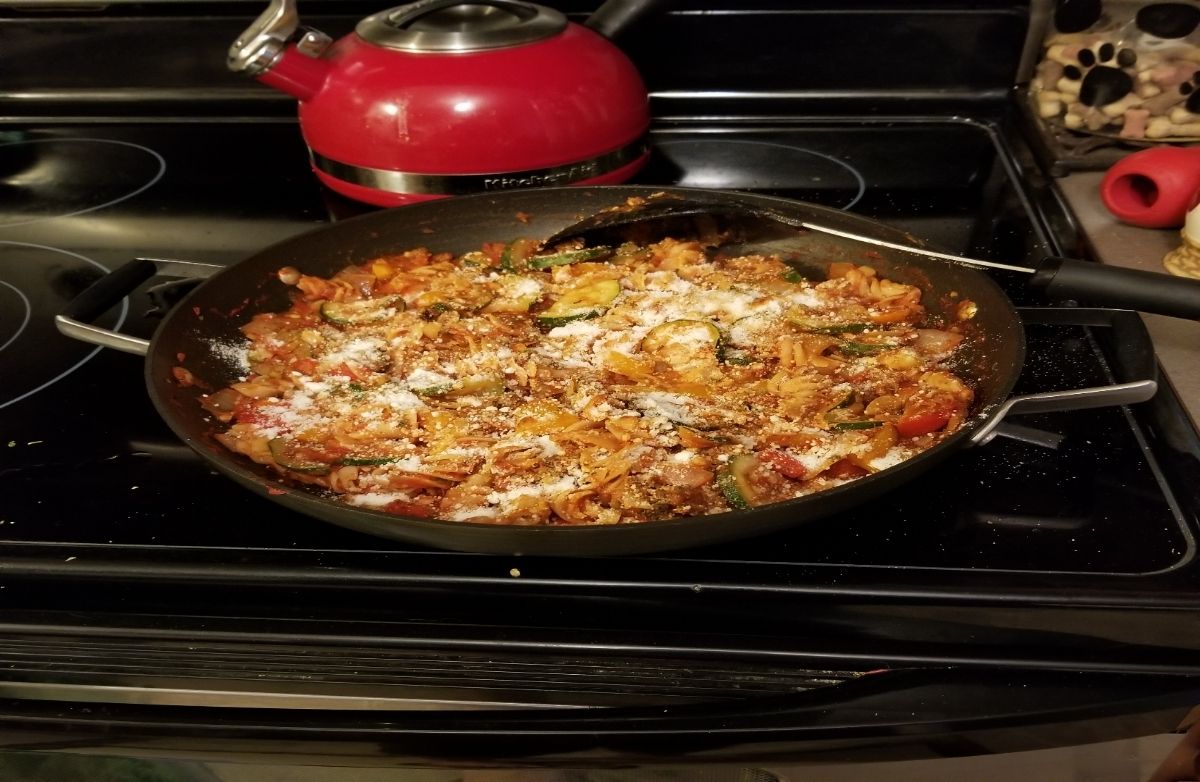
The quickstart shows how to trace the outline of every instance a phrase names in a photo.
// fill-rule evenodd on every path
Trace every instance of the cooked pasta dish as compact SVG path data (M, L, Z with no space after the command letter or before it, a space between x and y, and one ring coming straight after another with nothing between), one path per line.
M349 267L326 279L280 269L280 280L295 288L289 310L257 314L244 328L246 377L201 399L207 410L226 425L216 437L225 447L298 482L312 485L353 506L406 516L461 522L532 525L624 524L742 510L808 495L893 467L940 442L964 423L974 394L950 368L975 305L962 300L948 317L929 318L917 287L882 278L870 266L833 262L814 275L810 267L770 255L733 255L695 241L668 239L647 245L544 247L535 239L492 244L456 257L417 248Z

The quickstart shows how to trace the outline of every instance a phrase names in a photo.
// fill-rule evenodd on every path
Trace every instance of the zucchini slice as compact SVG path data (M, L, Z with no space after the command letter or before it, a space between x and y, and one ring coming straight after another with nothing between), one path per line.
M871 328L871 324L865 323L832 323L798 314L791 314L786 318L789 324L803 331L817 334L836 335L851 333L861 333Z
M456 380L440 373L424 369L414 369L405 379L408 390L419 396L434 397L443 395L454 389L456 384Z
M731 365L746 365L754 363L759 360L759 354L768 354L775 341L776 325L781 317L775 312L758 312L735 320L729 327L727 333L719 347L718 359L724 363Z
M847 341L837 345L837 350L845 354L855 356L868 356L897 347L893 345L852 342Z
M497 285L497 296L488 303L482 310L483 312L502 313L526 313L542 296L542 284L528 275L509 275L501 278Z
M437 397L449 394L454 388L454 384L437 384L417 388L409 387L412 393L422 397Z
M601 281L577 287L565 293L547 309L536 316L537 325L544 329L551 329L575 321L597 317L614 302L621 292L620 282L616 280L601 280Z
M379 456L349 455L345 457L341 460L341 464L347 466L377 466L391 463L399 461L399 457Z
M716 325L708 321L681 319L663 323L651 329L642 340L640 347L643 352L651 354L678 370L683 370L693 366L705 364L711 359L720 358L724 348L722 334Z
M292 471L306 474L319 475L327 474L331 468L330 464L307 457L302 453L302 447L298 446L294 440L287 438L274 438L268 441L268 449L273 459L279 466Z
M807 281L812 282L821 282L828 279L827 270L818 264L796 258L786 258L781 260L789 268L780 276L787 282L799 283Z
M458 397L502 392L505 388L504 378L487 375L478 375L459 380L454 380L436 373L421 371L410 376L407 381L409 389L412 393L422 397Z
M396 295L375 299L341 302L324 301L319 309L322 320L341 327L381 322L406 308L402 297Z
M737 319L728 328L728 343L741 348L752 348L764 344L772 326L777 320L778 316L765 312L759 312Z
M551 254L534 256L528 259L528 266L533 269L546 269L556 266L569 265L582 262L601 260L612 255L614 251L610 246L598 246L597 247L563 251Z
M755 363L756 359L750 352L740 348L733 348L726 346L723 342L718 344L718 360L725 364L739 366L746 366Z
M517 239L505 246L501 253L499 268L501 272L512 273L525 269L528 257L540 246L540 241L529 239Z
M731 507L737 510L748 510L761 503L750 481L750 473L759 463L757 458L748 454L741 454L731 458L718 472L716 479L716 486Z
M843 431L873 429L883 425L883 421L869 420L862 420L858 421L845 421L832 423L830 429L837 431Z

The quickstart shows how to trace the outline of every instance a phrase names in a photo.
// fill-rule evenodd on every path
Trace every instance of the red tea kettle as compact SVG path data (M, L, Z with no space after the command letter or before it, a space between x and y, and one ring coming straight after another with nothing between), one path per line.
M387 207L444 196L523 187L619 183L630 177L646 162L649 116L647 91L635 67L614 44L590 28L570 22L561 12L521 0L420 0L361 19L352 33L335 42L321 32L300 29L294 0L272 0L267 10L230 46L228 67L299 98L299 119L315 174L326 185L350 198Z

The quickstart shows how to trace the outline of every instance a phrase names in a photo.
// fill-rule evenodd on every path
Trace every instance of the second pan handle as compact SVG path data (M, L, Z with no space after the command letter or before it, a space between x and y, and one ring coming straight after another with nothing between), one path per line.
M1125 310L1056 307L1018 308L1022 321L1027 324L1100 326L1112 328L1115 348L1114 371L1119 382L1111 385L1022 395L1009 398L995 411L990 420L971 435L971 445L983 445L1000 433L996 430L1008 415L1071 410L1131 404L1148 400L1157 392L1157 363L1151 339L1143 321L1136 312Z
M89 343L144 356L149 352L149 340L101 328L90 323L147 280L159 273L174 276L200 279L209 277L223 267L216 265L180 260L137 258L101 278L70 302L55 318L55 325L62 334Z

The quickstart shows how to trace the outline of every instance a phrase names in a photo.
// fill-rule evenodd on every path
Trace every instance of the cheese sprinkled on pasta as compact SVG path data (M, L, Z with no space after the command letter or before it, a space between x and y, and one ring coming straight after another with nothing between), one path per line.
M742 510L803 496L896 466L939 442L961 426L973 400L972 388L947 368L963 338L963 323L931 322L915 287L879 277L869 266L833 262L825 280L808 280L776 256L731 256L697 242L668 239L652 245L596 249L546 248L531 240L489 245L459 257L416 249L347 268L329 278L282 274L296 288L288 311L257 314L244 328L246 346L214 345L215 354L235 357L245 378L202 399L207 409L226 426L216 437L228 449L361 508L402 515L494 524L621 524Z

